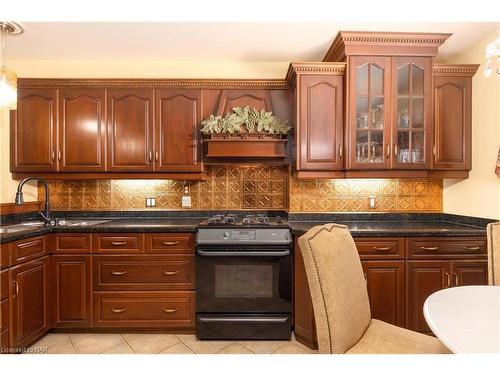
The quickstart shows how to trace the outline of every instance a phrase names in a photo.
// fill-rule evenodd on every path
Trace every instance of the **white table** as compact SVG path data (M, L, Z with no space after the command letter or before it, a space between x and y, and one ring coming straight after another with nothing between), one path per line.
M454 353L500 353L500 286L463 286L444 289L434 293L426 299L424 306L424 314L426 321L433 332L441 341L445 345Z

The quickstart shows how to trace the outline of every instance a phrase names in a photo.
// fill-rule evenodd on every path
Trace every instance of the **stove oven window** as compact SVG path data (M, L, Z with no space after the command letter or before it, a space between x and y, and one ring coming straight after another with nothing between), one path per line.
M279 285L277 278L279 277L279 268L270 264L219 264L215 266L214 294L216 298L271 298L279 294L277 289Z

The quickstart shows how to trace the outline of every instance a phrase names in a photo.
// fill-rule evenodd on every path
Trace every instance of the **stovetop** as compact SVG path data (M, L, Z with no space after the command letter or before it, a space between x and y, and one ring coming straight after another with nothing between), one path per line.
M258 228L281 227L288 228L288 223L285 219L278 215L274 216L270 216L263 214L252 214L240 216L235 214L218 214L200 223L199 227L212 228L226 228L235 227Z

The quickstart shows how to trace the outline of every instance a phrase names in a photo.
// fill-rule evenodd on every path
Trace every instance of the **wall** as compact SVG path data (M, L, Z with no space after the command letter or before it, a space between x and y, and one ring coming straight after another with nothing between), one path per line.
M485 63L485 46L500 36L500 26L498 31L489 35L469 50L451 59L445 63L481 63L479 70L473 78L472 89L472 130L472 168L469 179L461 181L451 180L444 180L443 203L443 211L448 213L475 216L496 219L500 219L500 178L495 173L495 165L500 145L500 79L493 75L485 79L482 71Z

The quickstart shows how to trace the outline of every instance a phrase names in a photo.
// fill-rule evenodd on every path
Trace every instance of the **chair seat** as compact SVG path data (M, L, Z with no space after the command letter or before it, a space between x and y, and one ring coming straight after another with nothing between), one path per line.
M444 354L450 352L438 339L430 336L405 329L374 319L372 319L369 326L359 341L351 348L345 354Z

